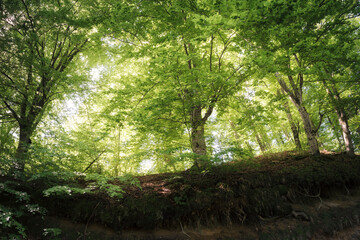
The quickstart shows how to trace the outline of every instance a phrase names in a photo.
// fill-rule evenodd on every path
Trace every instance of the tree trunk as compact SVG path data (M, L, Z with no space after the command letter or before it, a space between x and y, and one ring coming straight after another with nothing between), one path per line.
M205 123L207 119L203 118L201 114L201 110L202 110L201 106L195 106L192 111L191 120L191 147L193 152L196 156L195 157L195 165L198 167L203 167L207 165L205 158L207 154L205 136Z
M202 156L206 156L207 152L206 149L206 145L204 131L205 129L203 124L201 125L192 127L191 132L191 145L193 153L194 153L199 156L196 157L196 161L198 166L200 167L203 165L204 165L202 158Z
M332 103L338 116L338 119L340 127L341 127L346 151L349 155L354 155L354 146L353 144L348 122L347 115L344 108L341 104L341 100L340 95L335 85L335 83L330 80L331 81L330 86L331 84L331 88L325 80L323 80L323 84Z
M256 140L257 141L261 151L263 154L266 152L266 147L262 141L261 138L257 132L255 130L255 134Z
M342 108L338 111L337 112L339 120L339 123L341 127L345 145L346 152L350 155L354 155L354 146L352 142L352 139L346 114L343 108Z
M302 148L299 136L299 129L296 125L292 117L291 111L287 101L286 101L284 105L288 121L289 121L291 129L293 136L294 142L297 150L301 150Z
M14 169L23 172L25 168L25 164L28 157L28 152L30 148L31 142L32 130L30 126L26 125L20 125L20 135L17 149L15 154L15 158Z
M314 127L310 117L308 113L305 108L306 107L300 106L296 104L296 106L298 110L303 121L304 127L305 132L307 137L310 150L310 152L314 155L320 155L318 142L316 137L317 133L317 132Z
M298 77L299 81L296 84L292 76L288 75L289 82L290 84L290 88L281 77L279 73L276 73L276 78L282 89L290 98L293 103L296 107L302 119L304 125L304 129L306 134L310 151L312 155L318 155L320 154L318 142L316 137L318 129L315 128L308 113L303 105L302 100L303 75L299 72ZM298 63L298 60L296 56L295 57Z

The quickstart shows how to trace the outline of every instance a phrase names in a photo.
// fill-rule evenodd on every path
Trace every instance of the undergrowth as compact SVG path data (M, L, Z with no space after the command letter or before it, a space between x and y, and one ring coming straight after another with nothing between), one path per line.
M107 177L97 174L85 174L55 171L41 173L20 179L2 176L0 188L0 219L1 225L0 236L4 239L26 239L27 229L24 219L43 214L67 218L75 222L96 223L110 227L117 231L125 229L153 229L157 227L174 228L191 226L206 226L257 223L260 219L289 215L292 211L290 203L313 201L325 196L327 190L335 187L347 189L347 187L358 186L360 182L360 164L359 157L331 156L326 155L315 158L306 155L283 154L277 159L276 155L257 158L252 161L246 159L236 162L228 162L197 171L192 170L182 172L150 175L136 178L131 176L115 177ZM54 239L61 234L59 230L50 226L42 229L42 239ZM40 207L46 207L46 212Z
M0 186L0 239L27 239L27 230L25 224L27 218L37 215L45 215L47 212L45 208L39 206L36 202L42 203L41 199L45 200L51 198L65 199L67 197L73 197L85 195L102 195L114 200L122 199L124 191L122 186L129 186L141 187L138 180L132 176L114 177L108 177L98 174L82 174L70 172L61 172L53 171L51 172L44 172L33 175L29 177L22 176L21 178L15 178L7 176L2 176ZM43 235L44 239L56 239L61 232L59 228L43 228Z

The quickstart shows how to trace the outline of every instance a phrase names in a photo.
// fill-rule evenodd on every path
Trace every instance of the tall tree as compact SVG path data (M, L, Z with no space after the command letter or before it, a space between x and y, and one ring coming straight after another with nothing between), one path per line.
M330 43L328 40L336 36L339 30L352 24L349 19L358 15L359 7L359 2L350 0L346 1L308 1L302 0L288 1L277 0L273 1L244 1L238 4L233 4L229 7L236 9L236 14L232 14L244 39L243 44L247 46L248 54L254 53L253 58L263 71L276 76L279 83L282 88L288 95L296 107L302 119L310 150L312 154L319 154L319 145L317 141L317 131L319 128L314 126L313 121L307 110L304 101L304 90L307 82L316 79L314 68L319 62L326 60L321 52L324 49L319 46L326 46Z
M326 90L330 104L334 110L338 117L338 122L342 132L346 152L352 156L354 153L354 147L348 121L348 113L346 110L347 101L342 98L346 97L349 101L352 98L344 96L343 92L351 88L351 85L354 85L354 70L356 71L353 66L356 65L359 60L359 55L356 51L356 44L355 40L359 38L359 24L353 24L351 25L347 25L337 28L337 34L333 34L330 38L324 39L323 42L326 42L325 46L318 46L321 51L321 54L316 55L317 61L314 65L318 79L323 85Z
M140 99L137 105L137 120L142 124L146 124L148 129L155 131L171 132L172 127L179 126L178 131L187 128L189 135L191 149L197 157L196 164L203 165L202 156L207 156L207 150L205 134L205 127L207 122L218 102L230 95L239 87L243 79L239 51L233 40L238 35L226 26L226 20L221 17L218 10L211 2L189 1L169 1L141 2L135 6L139 9L138 16L134 22L135 26L140 22L146 26L141 34L136 34L143 38L137 51L148 61L147 77L141 79L136 87L139 91ZM133 29L132 36L136 35ZM127 26L122 26L124 30Z
M323 80L324 87L325 87L331 102L333 106L338 117L338 121L342 131L342 135L344 140L345 148L346 152L351 155L354 155L354 147L349 126L347 114L344 107L342 103L342 98L341 100L340 94L336 86L335 82L330 79L330 83L329 83L325 80Z
M83 50L87 41L84 20L86 13L80 8L80 4L66 1L38 1L17 0L13 1L4 1L1 7L1 36L0 45L2 53L0 57L0 91L1 107L8 109L4 114L16 120L19 128L19 134L18 145L15 156L15 168L23 172L32 136L52 100L62 95L71 85L71 76L74 72L67 74L66 70L75 57Z
M277 72L276 77L279 84L284 92L286 92L297 109L302 119L304 126L304 128L307 138L311 153L315 155L319 153L319 147L317 139L317 133L320 127L321 121L319 121L319 126L316 128L307 110L303 103L303 74L301 73L298 74L298 85L290 74L288 77L291 88Z
M286 113L287 118L290 125L293 136L293 139L297 150L301 150L302 149L299 135L300 129L300 127L298 123L297 124L293 118L289 104L287 99L286 98L283 102L284 109ZM285 93L283 89L281 94L279 90L278 92L278 96L281 97L286 94Z

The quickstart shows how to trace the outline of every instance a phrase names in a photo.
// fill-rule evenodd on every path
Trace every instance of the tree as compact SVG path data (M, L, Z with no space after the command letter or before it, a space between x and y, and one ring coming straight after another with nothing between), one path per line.
M290 125L297 151L302 149L299 134L300 128L298 122L295 122L293 118L289 104L287 99L284 99L283 105L285 110L288 121ZM282 94L279 90L278 92L278 96L281 97L286 94L282 88Z
M221 17L218 10L211 2L181 1L174 1L140 2L136 5L138 9L137 16L134 21L135 27L129 36L137 36L138 45L133 52L137 53L149 64L142 79L138 79L135 88L140 99L136 104L135 118L140 125L144 125L147 130L160 131L166 134L176 131L188 131L191 149L196 156L196 164L204 166L205 162L201 160L207 153L205 126L219 101L234 93L244 79L239 50L233 41L238 33L226 27L226 20ZM128 30L126 25L111 26L122 33ZM138 24L143 24L143 31L138 33ZM121 46L126 38L122 36Z
M323 85L326 90L330 104L334 110L338 117L339 125L341 129L346 152L352 156L354 153L354 147L348 121L348 115L346 108L347 103L342 99L346 97L341 94L352 87L354 79L352 75L356 74L353 71L353 67L359 61L359 57L356 53L356 43L354 40L358 38L358 34L359 24L355 24L351 25L347 25L337 28L337 34L333 34L331 38L322 40L327 42L325 46L319 46L321 54L317 55L317 58L321 57L322 61L317 60L318 63L314 65L318 79Z
M349 19L357 16L359 7L358 1L305 1L301 0L293 1L244 1L239 4L232 4L231 7L237 10L233 17L236 19L237 25L244 39L243 43L249 49L248 54L261 69L271 75L275 75L279 84L289 97L296 107L302 119L310 150L312 154L319 154L319 145L317 139L317 132L320 126L315 126L311 117L307 110L303 100L303 95L306 82L316 79L316 75L314 69L317 64L327 60L321 52L329 46L329 40L336 36L342 28L346 29L351 23ZM332 59L337 58L332 55Z
M18 145L15 156L15 168L23 172L32 137L38 125L53 99L57 98L69 89L71 85L75 85L73 76L77 74L73 71L69 72L66 71L74 59L84 48L87 42L85 29L88 23L84 22L85 12L80 8L80 4L66 1L35 1L18 0L14 1L6 1L1 6L1 37L0 44L2 54L0 58L0 75L1 107L6 109L2 117L9 117L16 120L19 128L19 134Z
M317 139L317 133L320 127L321 121L319 121L318 127L315 127L308 112L303 104L303 75L299 72L298 79L298 84L296 84L292 76L288 75L289 82L291 87L289 86L277 72L276 76L280 86L284 92L286 92L296 107L302 119L304 125L304 129L306 134L311 153L315 155L319 154L319 147Z

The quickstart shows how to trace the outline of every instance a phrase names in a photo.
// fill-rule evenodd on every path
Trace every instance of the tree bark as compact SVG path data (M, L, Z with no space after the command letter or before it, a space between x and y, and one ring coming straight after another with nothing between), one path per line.
M196 156L195 157L195 165L198 167L203 167L207 165L207 164L204 158L207 154L205 136L205 123L207 119L203 118L201 112L203 107L199 106L194 106L192 111L191 118L191 147L193 152Z
M288 100L287 99L284 103L284 106L288 121L289 121L291 129L293 135L293 139L297 150L301 150L302 148L299 136L299 129L296 125L293 119L290 108L288 102Z
M354 146L352 142L351 132L350 131L347 116L343 108L342 108L336 113L338 114L339 122L340 125L342 130L344 141L346 152L350 155L354 155Z
M303 122L304 128L307 138L310 151L312 155L318 155L320 154L318 142L316 137L318 129L315 128L309 115L302 103L302 96L303 76L300 72L298 75L299 82L297 85L291 75L288 76L290 87L288 86L278 73L276 73L276 78L282 89L290 98L293 103L296 107L301 117Z
M25 164L28 157L28 153L30 148L31 142L31 138L33 131L31 125L20 124L20 133L18 145L15 155L14 169L18 171L23 172L25 168Z
M261 151L263 154L266 152L266 147L263 142L261 138L257 132L255 130L255 134L256 140L257 141Z
M349 127L347 115L344 108L341 104L341 100L340 95L334 83L331 84L331 89L330 87L325 80L323 80L323 84L332 103L334 107L338 117L339 124L342 130L342 133L344 141L345 147L346 152L350 155L354 155L354 146L352 140L351 133Z
M206 155L207 151L206 150L206 145L204 133L204 125L202 125L192 128L191 134L192 144L192 149L195 154L202 155Z
M310 150L310 152L314 155L320 155L318 142L316 137L317 133L310 117L305 107L301 106L295 104L299 112L302 119L304 125L304 129L307 137Z

